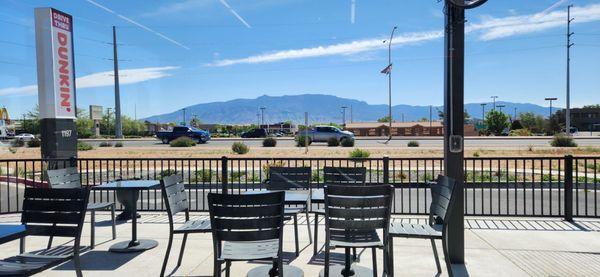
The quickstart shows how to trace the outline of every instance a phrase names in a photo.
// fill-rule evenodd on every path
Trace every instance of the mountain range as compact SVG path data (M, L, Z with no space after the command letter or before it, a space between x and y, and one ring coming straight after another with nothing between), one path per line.
M265 95L254 99L237 99L228 101L197 104L185 107L186 121L196 116L202 123L236 124L242 124L259 123L261 116L260 107L264 107L264 116L266 124L286 121L297 123L304 123L304 113L308 112L310 123L327 123L332 122L341 123L343 119L342 107L346 106L346 122L365 122L374 121L388 114L388 105L376 104L369 104L363 101L322 94L303 94L301 95L269 96ZM392 105L392 115L395 121L401 121L403 116L405 121L416 121L422 118L429 118L430 106L401 105ZM496 105L504 105L503 111L512 116L517 108L517 113L530 112L541 115L547 116L550 108L528 103L517 103L501 101L497 101ZM147 117L146 121L165 123L183 121L183 109L168 113ZM472 118L481 118L482 112L481 103L465 103L465 109ZM443 106L432 106L432 116L434 120L438 118L438 111L443 111ZM489 111L493 108L493 103L486 103L485 110Z

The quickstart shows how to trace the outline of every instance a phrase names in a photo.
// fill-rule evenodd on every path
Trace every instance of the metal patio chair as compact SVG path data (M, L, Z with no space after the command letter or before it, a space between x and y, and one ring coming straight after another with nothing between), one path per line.
M30 276L38 273L72 259L78 277L82 276L79 257L81 233L84 222L86 208L89 198L89 189L84 188L51 189L26 187L24 192L23 209L21 216L21 223L26 226L28 236L54 236L72 238L74 245L72 251L67 247L59 247L55 249L46 249L22 254L0 260L0 276Z
M442 272L437 251L435 240L438 239L442 241L442 246L447 269L449 276L453 276L449 259L447 245L446 241L447 231L450 215L453 210L453 200L455 196L455 180L445 176L439 175L436 182L430 184L432 199L430 206L429 219L429 224L425 225L406 223L398 223L392 222L390 225L389 244L389 248L388 276L393 276L394 272L393 265L393 237L407 238L430 239L435 259L438 274Z
M173 241L174 234L183 234L183 239L177 264L177 268L181 265L188 234L195 233L209 233L211 230L210 219L196 220L190 220L189 215L189 202L187 193L181 175L172 175L163 178L161 182L161 189L167 212L169 221L169 239L165 256L161 270L160 276L164 276ZM175 228L174 223L174 216L183 211L185 215L185 221L182 226Z
M64 169L47 170L48 181L50 188L55 189L74 188L78 188L82 187L78 170L76 167L62 168ZM110 210L111 214L112 234L112 240L116 239L115 205L115 202L96 202L92 203L88 203L86 210L90 212L90 217L91 237L90 248L94 250L95 244L95 224L96 222L95 217L96 211ZM50 237L48 244L48 248L51 248L52 242L52 237Z
M230 276L231 261L268 260L273 260L273 269L269 272L269 276L283 276L282 247L285 192L281 191L256 194L236 195L210 193L208 196L210 217L212 229L214 256L214 276L221 276L221 264L226 263L226 276Z
M324 177L324 185L334 184L347 185L364 185L366 180L366 167L324 167L323 171ZM314 232L314 238L313 255L317 255L318 249L318 227L319 223L318 218L320 216L324 216L325 212L324 208L319 208L312 211L315 215ZM354 258L356 258L356 254L354 249Z
M289 202L286 198L285 216L284 220L293 219L294 223L295 249L296 256L299 256L298 216L301 213L305 213L307 224L307 228L309 240L309 244L312 243L312 237L308 211L311 193L310 183L311 179L311 167L269 167L269 178L266 184L267 189L271 190L297 192L307 192L305 197L300 194L294 195L294 201Z
M329 262L330 250L337 248L345 248L345 264L343 268L338 268L343 276L353 276L359 268L352 268L350 249L363 248L372 248L373 276L377 276L377 264L376 253L378 248L384 250L384 262L387 257L387 240L393 194L393 187L389 185L357 186L339 185L328 185L325 189L325 224L326 228L325 261L324 276L328 277L330 272ZM378 231L383 231L383 240L379 236Z

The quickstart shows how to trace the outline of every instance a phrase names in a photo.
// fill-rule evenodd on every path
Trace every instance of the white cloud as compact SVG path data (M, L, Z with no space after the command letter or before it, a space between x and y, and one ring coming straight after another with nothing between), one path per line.
M469 24L466 28L466 33L472 33L480 39L485 41L541 31L565 25L566 17L566 11L551 11L564 2L561 0L541 12L528 15L515 15L499 18L488 16L482 17L478 23ZM372 38L343 43L305 48L284 50L264 53L243 58L235 59L221 59L205 65L219 67L240 64L253 64L266 63L286 60L339 55L348 55L387 48L382 42L383 38ZM443 37L443 30L401 34L393 39L393 45L397 46L439 39ZM572 8L571 13L575 19L574 23L586 23L600 20L600 4L591 4L591 5Z
M548 29L565 26L567 18L567 14L565 10L559 11L550 11L551 8L555 8L556 5L552 5L550 8L538 13L528 15L512 16L497 18L488 16L483 18L480 23L471 24L467 27L467 31L472 32L477 32L479 35L479 39L486 41L513 36L548 30ZM591 22L600 20L600 4L591 4L591 5L579 7L573 7L571 10L571 16L575 18L572 24Z
M286 50L262 54L239 59L229 59L219 60L207 66L226 66L238 64L251 64L273 62L283 60L325 56L338 55L346 55L386 48L387 46L383 42L384 38L375 38L371 39L360 40L347 43L342 43L324 46L320 46L309 48ZM395 37L393 41L393 45L402 45L421 42L441 38L443 35L442 31L434 31L430 32L408 33Z
M154 67L120 70L119 72L121 85L133 84L166 77L171 76L168 72L169 71L180 68L175 66L167 66L163 67ZM110 86L114 86L114 80L113 71L106 71L102 72L99 72L76 78L76 85L78 90L80 89ZM15 87L11 87L0 89L0 95L6 96L7 95L33 95L38 93L37 85L27 85L29 86Z

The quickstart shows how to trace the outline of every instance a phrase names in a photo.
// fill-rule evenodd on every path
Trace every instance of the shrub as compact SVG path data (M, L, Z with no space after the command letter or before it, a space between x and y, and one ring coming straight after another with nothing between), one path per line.
M196 145L196 142L192 139L188 137L180 137L170 142L170 147L191 147Z
M277 140L274 138L270 137L263 139L263 147L275 147L277 143Z
M113 145L109 142L101 142L99 145L99 147L110 147Z
M480 157L480 155L479 151L475 151L473 154L473 157Z
M195 172L195 176L193 180L191 180L200 183L210 183L214 174L216 177L216 172L206 169L202 169L204 170L197 171Z
M93 150L93 146L87 143L83 142L78 142L77 145L77 150L80 151L84 151Z
M409 141L407 144L408 147L419 147L419 142L417 141L412 140L413 141Z
M23 140L15 139L11 142L11 146L14 147L22 147L26 144L25 143Z
M574 141L572 137L563 134L559 134L554 136L550 144L554 147L577 147L577 145Z
M277 161L270 162L268 163L263 165L262 167L264 175L264 176L268 176L266 177L267 179L269 175L269 171L271 167L285 167L287 162L279 160Z
M522 129L514 129L509 132L509 136L531 136L532 134L530 130L528 129L524 129L524 128Z
M346 147L353 147L355 143L355 139L345 138L341 140L341 146Z
M306 136L298 136L296 139L296 145L299 147L304 147L311 144L312 142L310 138Z
M232 151L237 154L241 154L239 155L245 154L249 152L249 147L245 144L241 142L234 142L232 145Z
M338 139L334 137L328 139L327 144L328 146L333 147L339 146L340 143Z
M31 140L27 142L27 146L32 148L36 147L40 147L41 146L41 142L40 139L36 138L35 138L31 139Z
M350 158L367 158L370 156L370 152L369 151L357 148L350 152Z
M159 181L160 180L161 180L165 177L166 177L177 174L179 173L176 170L172 169L167 169L162 171L158 174Z
M121 142L116 142L114 146L115 147L123 147L123 143Z

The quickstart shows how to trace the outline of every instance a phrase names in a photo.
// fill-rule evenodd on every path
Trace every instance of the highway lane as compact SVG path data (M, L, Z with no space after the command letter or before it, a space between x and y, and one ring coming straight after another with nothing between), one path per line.
M513 148L544 147L550 147L551 138L545 137L530 137L508 138L493 137L483 138L477 137L469 138L465 138L465 147L474 149L481 148L505 148L503 149ZM443 148L443 138L425 138L421 137L417 138L401 137L403 138L395 138L385 145L386 138L356 138L355 147L367 148L407 147L408 142L414 140L419 142L420 147L435 148ZM206 144L199 145L196 147L211 148L230 148L234 142L243 142L251 147L262 147L262 139L222 138L214 138ZM170 147L155 139L150 138L146 139L134 139L122 140L124 147ZM600 147L600 137L576 137L575 140L579 146L593 146ZM295 147L294 139L286 137L287 138L278 138L277 147ZM83 140L97 147L104 140ZM314 143L309 147L327 147L326 143ZM113 145L117 140L108 140Z

